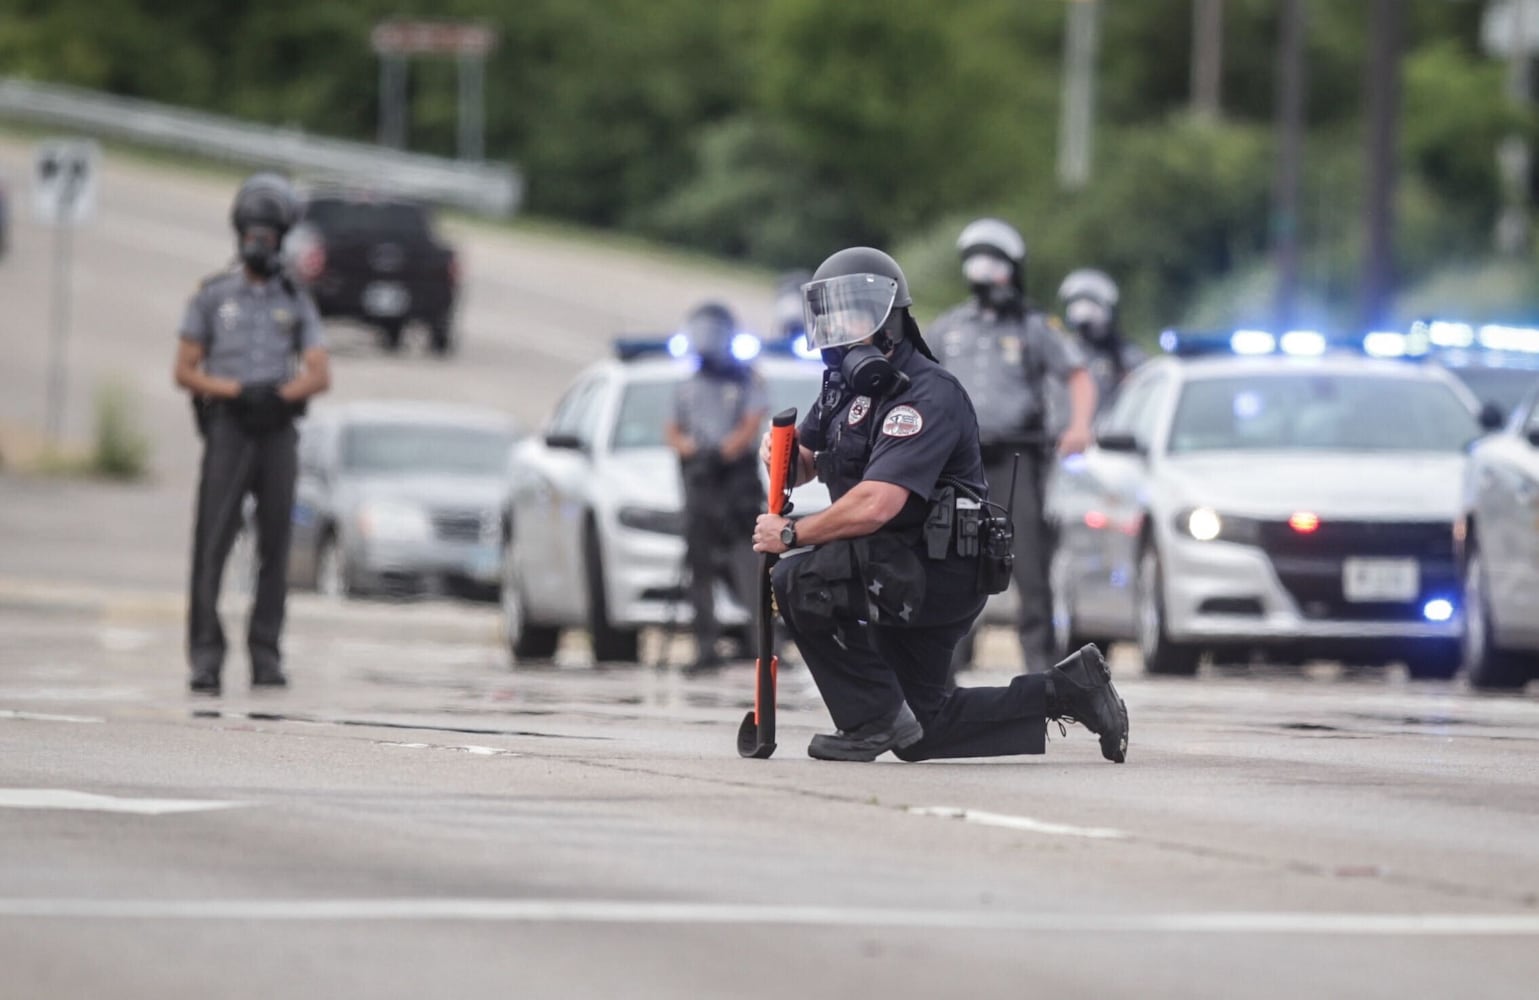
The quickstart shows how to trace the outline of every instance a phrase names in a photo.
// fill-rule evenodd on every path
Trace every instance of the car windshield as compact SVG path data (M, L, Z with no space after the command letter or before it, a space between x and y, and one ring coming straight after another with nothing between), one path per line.
M1449 369L1468 386L1477 399L1484 403L1492 403L1501 408L1504 415L1509 415L1526 397L1528 392L1539 384L1539 370L1534 369L1487 366L1466 366Z
M513 441L513 434L479 428L401 423L371 423L345 428L341 443L341 460L344 469L376 475L413 475L425 473L443 473L481 475L499 475L504 471Z
M429 229L423 211L414 205L396 202L376 202L333 199L315 199L307 205L304 218L326 233L348 232L372 237L423 238Z
M1456 452L1480 431L1474 416L1450 386L1419 379L1319 373L1262 376L1216 377L1190 381L1184 386L1171 428L1168 450L1171 454L1218 450L1328 450Z
M611 444L613 450L665 447L664 426L673 416L674 395L678 380L635 381L625 388ZM820 392L822 368L808 364L806 372L766 374L765 381L770 415L794 405L803 414Z

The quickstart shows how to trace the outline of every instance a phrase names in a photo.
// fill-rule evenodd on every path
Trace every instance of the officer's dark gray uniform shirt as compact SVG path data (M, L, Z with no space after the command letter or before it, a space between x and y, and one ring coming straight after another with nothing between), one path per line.
M233 379L243 384L286 382L295 374L295 354L324 344L322 322L311 296L290 288L278 277L257 284L247 280L243 270L237 268L208 278L189 302L179 332L180 338L200 344L205 349L204 370L211 376Z
M982 309L973 299L942 314L930 328L928 339L942 364L958 377L976 409L981 440L986 444L1021 438L1028 428L1038 428L1052 438L1066 426L1065 406L1054 397L1073 371L1086 365L1080 347L1053 329L1038 311L1021 316L1003 315Z
M749 372L742 378L733 378L702 369L677 386L674 403L674 423L701 448L707 450L716 450L747 413L764 411L768 408L767 393L762 379L757 373Z

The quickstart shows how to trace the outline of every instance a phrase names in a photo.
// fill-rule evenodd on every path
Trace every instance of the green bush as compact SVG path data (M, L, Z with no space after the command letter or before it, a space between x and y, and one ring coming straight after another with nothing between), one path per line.
M92 473L113 479L132 480L140 478L146 473L149 454L149 442L139 426L136 404L130 391L119 383L105 383L98 387L95 398L95 414L94 437L90 466Z

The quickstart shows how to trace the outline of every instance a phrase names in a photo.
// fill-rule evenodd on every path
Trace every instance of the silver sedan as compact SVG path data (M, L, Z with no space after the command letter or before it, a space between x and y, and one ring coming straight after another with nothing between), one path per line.
M1474 687L1515 690L1539 675L1539 393L1538 389L1520 405L1504 429L1474 446L1464 478L1463 509L1459 530L1465 615L1465 668Z
M1466 445L1480 433L1476 402L1461 382L1436 367L1323 352L1310 356L1156 358L1130 377L1113 408L1098 425L1097 445L1066 465L1050 489L1049 509L1062 531L1053 566L1055 621L1062 644L1135 639L1151 673L1192 674L1204 653L1246 656L1257 650L1284 661L1318 657L1364 663L1403 661L1415 677L1450 676L1457 668L1463 616L1452 540Z
M347 404L318 411L302 426L290 562L290 582L332 594L446 594L490 600L497 598L501 506L508 458L518 436L511 418L497 411L452 405L381 402Z

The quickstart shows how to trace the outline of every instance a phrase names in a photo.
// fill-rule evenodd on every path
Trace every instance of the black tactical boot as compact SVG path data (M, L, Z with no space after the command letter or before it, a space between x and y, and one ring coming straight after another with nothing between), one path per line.
M1051 685L1047 717L1055 720L1080 723L1099 736L1103 756L1109 761L1123 763L1126 757L1129 723L1126 707L1113 685L1104 657L1094 645L1087 644L1077 652L1054 666L1049 674Z
M189 691L195 694L219 696L222 689L220 674L217 670L202 669L193 671L189 681Z
M833 734L817 734L811 740L808 749L809 756L822 760L869 762L888 750L907 748L923 738L923 729L905 701L894 718L864 725L848 732L840 730Z

